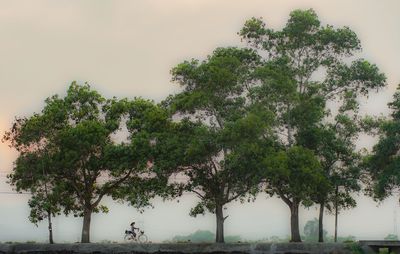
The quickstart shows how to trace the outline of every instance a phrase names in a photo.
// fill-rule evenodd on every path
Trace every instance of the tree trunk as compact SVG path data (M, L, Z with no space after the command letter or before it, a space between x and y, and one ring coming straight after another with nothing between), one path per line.
M324 208L324 204L325 206L324 202L322 202L320 203L319 216L319 225L318 232L319 230L318 242L324 242L323 235L323 222Z
M295 201L293 201L291 207L290 205L291 217L291 242L301 242L301 240L299 228L299 212L298 214L299 207L299 203Z
M219 243L224 243L224 221L225 219L223 215L223 206L221 205L217 205L216 208L216 242Z
M334 238L334 242L337 242L337 232L338 216L338 186L336 186L335 193L335 206L334 204L335 208L335 227Z
M83 220L83 224L81 240L82 243L89 243L90 241L90 227L92 210L90 209L85 209L84 212Z
M53 238L52 223L51 216L52 216L50 211L47 211L48 222L49 238L49 242L50 244L54 244Z

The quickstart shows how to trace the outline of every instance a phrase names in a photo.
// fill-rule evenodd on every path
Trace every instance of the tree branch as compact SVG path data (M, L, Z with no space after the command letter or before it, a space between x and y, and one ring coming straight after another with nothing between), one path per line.
M135 168L131 168L124 177L121 178L110 185L104 187L103 191L102 191L97 199L92 205L93 208L97 207L101 200L104 196L106 194L112 189L114 188L123 182L130 176L134 169Z
M281 198L287 205L291 207L293 202L288 198L286 197L282 191L278 188L276 188L276 189L278 193L278 194Z
M190 191L196 194L202 199L206 198L205 197L205 196L201 194L197 191L196 190L192 190Z

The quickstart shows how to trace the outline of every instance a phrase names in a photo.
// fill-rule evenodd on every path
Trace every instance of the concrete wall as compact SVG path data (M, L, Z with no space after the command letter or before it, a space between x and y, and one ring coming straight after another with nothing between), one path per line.
M200 254L211 253L216 254L229 253L240 254L244 253L255 254L278 254L303 253L312 254L316 253L343 254L359 253L360 248L358 244L341 244L325 243L321 244L315 243L281 243L243 244L187 244L185 243L179 244L101 244L89 243L91 244L4 244L0 244L0 254L10 253L37 254L44 253L48 254L65 253L94 253L98 254L105 253L155 253L159 254L168 253L187 253Z

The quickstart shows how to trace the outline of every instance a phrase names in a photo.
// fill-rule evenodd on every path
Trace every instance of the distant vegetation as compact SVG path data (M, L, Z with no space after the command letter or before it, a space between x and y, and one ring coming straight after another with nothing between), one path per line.
M163 241L166 243L183 243L187 242L196 243L202 243L211 242L215 241L215 234L207 230L198 230L193 233L188 235L176 235L170 240ZM233 243L242 242L246 243L251 242L269 242L282 243L291 241L289 237L281 237L275 236L267 237L262 239L254 240L250 240L242 238L242 236L225 236L225 241L229 243ZM315 219L307 222L304 228L304 235L302 235L302 239L306 242L318 242L318 221ZM345 237L339 236L337 240L340 242L355 242L356 238L353 236L349 236ZM328 236L325 231L325 238L327 242L334 242L334 236ZM313 229L310 232L310 224ZM388 236L393 236L392 234Z
M173 237L171 241L165 241L168 242L190 242L195 243L210 242L214 242L215 240L215 234L209 231L205 230L199 230L191 234L183 236L179 235ZM226 236L225 239L226 242L230 242L233 243L242 241L240 236Z
M305 226L304 226L302 239L306 242L318 242L319 237L318 226L318 219L314 218L313 220L310 220L306 222ZM336 242L353 242L357 239L353 236L338 236L336 240ZM335 242L335 237L333 236L329 236L327 231L324 230L324 232L323 236L326 242Z
M393 234L389 234L383 239L386 240L397 240L395 241L399 240L397 235Z
M105 196L128 203L141 211L157 196L167 199L174 199L188 192L195 194L199 201L189 214L195 216L210 212L216 215L216 232L199 231L187 236L175 236L173 241L215 241L220 243L241 240L239 236L224 236L224 222L228 218L226 206L233 201L249 202L255 199L258 193L266 193L282 200L290 211L290 241L299 243L302 239L299 224L299 207L319 206L319 218L306 223L303 239L307 241L322 241L331 239L323 228L324 213L328 212L335 215L334 241L342 240L337 236L337 222L340 211L357 206L352 194L360 191L364 185L366 193L379 201L393 194L392 190L400 186L399 174L400 92L396 93L390 107L393 112L389 119L377 119L360 115L360 99L368 97L371 91L378 91L386 85L386 78L377 66L364 59L358 59L356 53L361 50L361 44L356 34L347 27L335 28L329 25L322 25L316 13L311 9L292 11L286 24L281 30L272 30L260 17L247 20L238 34L246 44L244 48L234 47L217 48L202 60L192 59L183 62L171 69L172 80L180 86L180 92L169 96L159 104L140 98L106 98L87 84L71 83L64 96L54 95L46 99L42 111L26 117L17 117L2 139L19 152L8 181L19 191L30 191L32 195L29 201L30 221L36 224L46 219L49 226L49 242L53 243L52 232L52 217L62 214L83 217L81 241L89 243L92 213L109 212L102 202ZM355 147L362 132L378 135L379 142L368 156ZM125 142L116 142L115 135L125 134Z

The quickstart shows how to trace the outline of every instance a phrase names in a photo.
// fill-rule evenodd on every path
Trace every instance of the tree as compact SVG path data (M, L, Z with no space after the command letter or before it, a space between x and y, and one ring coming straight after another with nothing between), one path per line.
M312 130L311 138L308 138L309 135L305 135L303 143L317 152L323 169L324 175L329 184L324 188L319 189L312 197L313 201L319 205L319 236L318 241L323 243L323 222L324 208L326 207L328 211L335 214L335 242L337 239L337 219L339 210L354 207L356 206L356 202L351 195L352 193L360 190L360 168L358 167L361 156L356 150L356 144L360 130L360 120L357 115L350 116L340 108L340 113L336 115L334 121L326 123L318 128Z
M132 102L117 99L107 100L87 84L81 86L74 82L68 89L66 96L62 98L56 95L46 99L44 108L40 114L35 114L29 118L17 119L10 131L5 134L4 139L21 152L15 164L14 171L11 175L11 183L24 190L29 190L38 186L37 182L29 183L26 176L32 174L35 179L48 179L51 196L38 199L40 191L34 196L33 201L49 201L57 198L57 205L61 206L65 214L83 217L82 242L90 242L91 213L107 212L108 208L100 203L104 196L110 196L115 199L127 200L135 207L139 208L149 205L149 199L155 195L160 188L154 188L166 183L165 179L152 172L148 162L151 158L151 141L148 137L159 115L151 115L152 119L146 118L148 112L157 111L157 106L141 99L136 99ZM113 135L117 135L122 125L122 117L128 113L130 117L126 124L131 129L130 143L118 143L113 140ZM165 118L161 117L160 124L164 123ZM42 151L46 151L45 156L40 156ZM31 208L36 209L37 204Z
M269 112L261 111L247 99L248 88L246 85L252 71L258 60L258 56L253 50L233 48L218 48L205 60L201 62L197 60L186 61L178 65L172 70L173 80L179 83L183 89L181 93L169 97L164 104L169 106L175 117L179 119L180 130L169 142L163 141L171 144L169 150L173 156L169 161L176 162L169 167L176 168L178 174L186 179L182 186L182 190L194 193L199 197L200 201L191 211L191 215L203 214L207 211L216 214L216 242L224 242L224 221L228 218L224 214L224 205L236 200L244 200L247 195L256 191L259 183L258 160L265 150L273 141L273 137L268 132L273 117Z
M28 204L31 210L30 211L29 220L36 225L41 221L47 218L48 222L49 239L49 243L52 244L54 243L53 237L53 233L52 218L53 217L60 214L60 208L57 202L57 198L60 198L55 194L49 194L47 190L43 192L36 192L31 198L28 202Z
M264 104L267 109L273 109L277 116L279 128L277 128L283 146L289 149L294 146L300 146L314 151L315 156L319 157L320 163L324 169L325 181L328 185L332 185L329 179L331 168L324 166L326 159L318 149L323 141L317 140L325 135L318 136L316 130L330 128L326 123L335 123L335 111L331 105L338 104L338 108L344 108L342 113L339 109L339 114L351 116L358 113L358 98L367 95L370 90L379 88L385 85L385 77L376 66L363 59L358 59L348 64L348 59L361 49L360 42L355 33L347 27L341 28L335 28L329 25L322 26L315 12L310 10L296 10L292 12L286 26L280 31L275 31L267 27L262 19L253 18L247 21L239 34L250 46L258 50L264 57L262 66L255 73L254 79L258 85L252 91L254 98ZM300 241L299 229L296 223L292 223L292 241ZM336 188L330 188L318 202L325 204L330 192ZM282 193L274 187L273 193L285 200ZM333 165L342 164L339 156ZM321 215L320 232L323 232ZM319 190L328 188L322 184ZM289 182L285 184L292 185L296 182ZM311 196L316 193L309 193Z
M16 191L28 190L33 194L28 202L30 209L29 220L36 225L40 222L47 218L48 223L49 239L50 244L54 244L53 235L52 217L59 215L61 209L59 200L60 196L57 189L52 182L50 177L47 174L48 169L45 168L45 163L40 163L47 159L46 154L43 150L37 150L36 152L30 151L31 152L21 151L21 154L15 164L14 173L8 176L12 185L16 185Z
M283 149L275 154L266 157L264 161L267 174L266 180L268 188L266 192L272 195L277 194L289 207L291 214L290 222L291 228L291 240L296 242L301 241L299 229L299 206L302 203L308 207L312 201L310 196L317 191L322 186L326 186L326 180L323 176L320 164L317 158L311 150L296 146L292 146L286 150Z
M399 152L400 148L400 140L399 136L400 130L400 85L399 85L395 94L394 93L393 101L388 104L389 107L392 111L389 118L379 120L378 128L378 132L377 132L379 139L377 143L373 148L371 153L364 158L363 165L369 174L370 178L368 192L370 196L377 200L383 200L393 194L400 186L399 162L400 162Z
M37 127L39 115L35 114L28 122L28 118L16 118L12 128L9 132L6 132L2 140L4 142L10 141L10 147L14 147L20 154L16 161L13 173L8 176L10 184L15 186L17 191L29 191L33 194L28 202L30 209L29 220L36 225L40 222L47 218L48 222L49 240L50 245L54 243L53 234L52 217L60 214L60 194L49 174L50 169L48 167L49 163L49 147L46 147L43 142L37 142L33 144L27 144L32 137L25 134L25 132L35 135L36 140L41 140L45 138L45 132L43 126Z
M304 227L304 230L303 230L305 238L305 241L317 241L319 237L319 220L315 218L312 220L307 221ZM327 235L327 231L324 230L323 234L325 239Z

